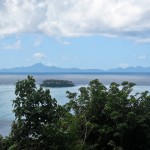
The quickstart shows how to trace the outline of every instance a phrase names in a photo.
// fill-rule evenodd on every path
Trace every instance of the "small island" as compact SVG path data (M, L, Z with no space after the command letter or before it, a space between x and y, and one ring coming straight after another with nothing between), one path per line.
M71 81L66 80L62 80L48 79L50 80L46 80L42 81L41 87L42 86L43 87L71 87L75 86L73 82Z

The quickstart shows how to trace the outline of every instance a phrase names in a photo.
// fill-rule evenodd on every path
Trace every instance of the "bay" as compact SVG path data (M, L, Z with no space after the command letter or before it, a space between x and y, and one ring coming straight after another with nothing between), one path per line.
M104 85L108 86L111 82L115 82L120 83L124 81L126 81L133 82L137 84L134 89L134 92L139 92L146 91L144 90L150 91L150 73L137 73L139 74L131 73L103 73L99 74L32 74L36 80L37 87L43 80L48 79L56 79L69 80L74 82L76 86L75 87L61 88L50 88L51 93L52 97L57 99L58 103L62 105L68 102L68 100L66 97L66 91L74 92L78 92L78 89L82 86L87 86L89 82L90 81L94 79L99 79ZM0 74L0 134L4 136L7 136L10 132L12 122L15 118L13 113L12 112L13 108L12 103L12 101L15 97L15 93L14 95L15 89L15 83L19 80L25 79L27 76L27 74Z

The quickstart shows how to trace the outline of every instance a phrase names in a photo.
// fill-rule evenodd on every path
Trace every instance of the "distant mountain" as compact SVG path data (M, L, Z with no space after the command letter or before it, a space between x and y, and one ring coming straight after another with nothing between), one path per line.
M132 73L136 72L140 73L141 72L150 72L150 67L146 67L136 66L138 67L133 67L121 68L117 68L106 70L109 72L134 72Z
M18 67L7 69L0 69L0 73L75 73L90 72L103 72L103 70L95 69L86 69L88 70L84 69L86 70L75 68L62 68L54 66L48 66L42 64L42 63L38 63L31 66L25 67Z
M42 63L38 63L31 66L25 67L18 67L7 69L0 69L0 73L99 73L116 72L150 72L150 67L139 67L141 66L135 67L129 67L124 69L122 68L117 68L106 70L108 71L97 69L87 69L71 68L62 68L54 66L48 66L42 64Z

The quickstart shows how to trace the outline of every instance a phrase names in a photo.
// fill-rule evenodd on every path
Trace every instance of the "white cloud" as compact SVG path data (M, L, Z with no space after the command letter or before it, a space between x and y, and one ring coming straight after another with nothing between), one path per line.
M58 42L63 45L69 45L72 44L68 41L63 39L64 38L58 37L57 38Z
M148 37L149 38L145 37L147 38L142 38L136 39L136 42L141 43L149 43L150 42L150 38Z
M129 66L129 64L125 63L121 63L120 62L119 67L124 68L130 67Z
M59 41L61 44L66 45L70 45L71 43L67 41Z
M46 0L3 0L0 5L0 35L2 36L11 34L22 33L43 33L52 36L74 36L88 35L99 34L105 36L112 37L121 36L125 37L129 37L133 39L142 41L149 38L150 30L150 15L149 17L150 9L150 0L88 0L50 0L52 1Z
M146 59L146 55L141 55L137 58L142 59Z
M2 49L6 50L6 49L10 50L8 49L13 49L18 50L16 49L21 49L21 41L19 40L14 43L12 44L7 44L3 45Z
M64 42L61 44L66 45L70 45L70 42L66 41L62 41Z
M45 54L41 53L35 53L33 56L34 59L39 59L40 60L46 58Z

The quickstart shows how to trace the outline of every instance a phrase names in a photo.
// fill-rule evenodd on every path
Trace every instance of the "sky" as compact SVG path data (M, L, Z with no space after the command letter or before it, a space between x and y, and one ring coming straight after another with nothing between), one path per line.
M37 63L42 63L49 66L54 66L66 68L97 69L106 69L122 67L121 68L141 66L146 67L150 67L150 0L72 0L0 0L0 68L9 68L23 66L30 66Z

